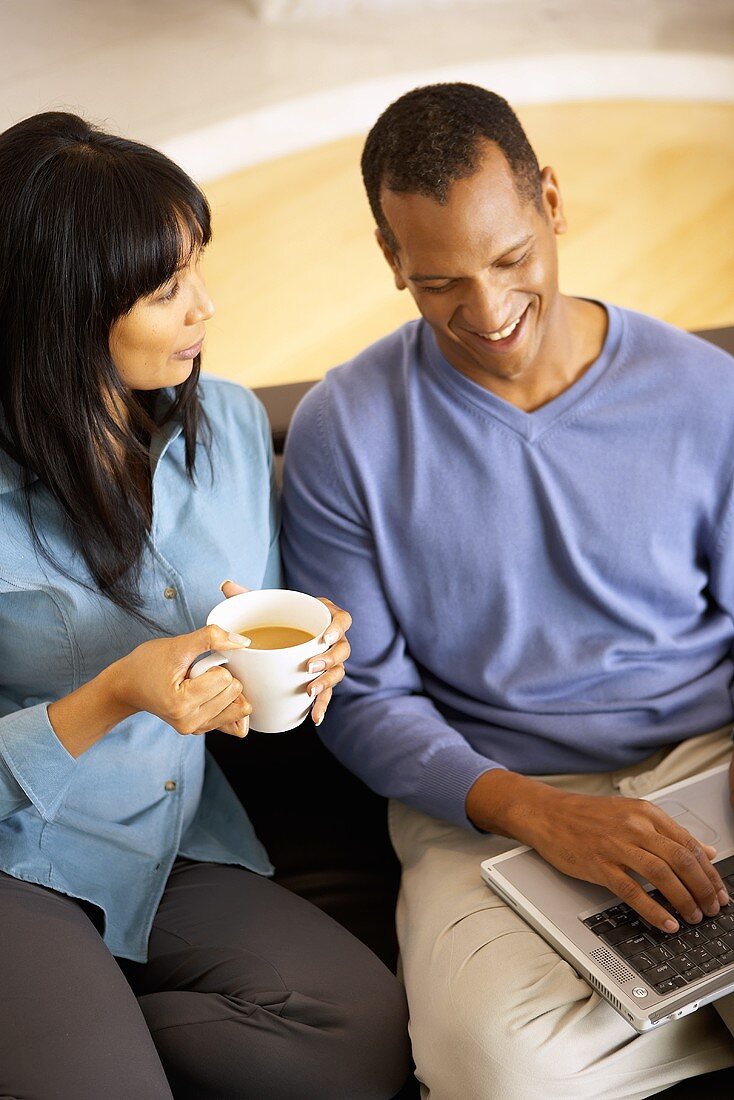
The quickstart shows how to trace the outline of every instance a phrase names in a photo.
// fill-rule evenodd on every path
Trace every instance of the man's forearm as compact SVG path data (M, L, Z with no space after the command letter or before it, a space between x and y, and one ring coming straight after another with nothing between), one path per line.
M546 797L552 794L552 789L541 782L511 771L496 768L480 775L470 789L466 799L466 810L468 818L478 828L530 843L529 837L538 823Z

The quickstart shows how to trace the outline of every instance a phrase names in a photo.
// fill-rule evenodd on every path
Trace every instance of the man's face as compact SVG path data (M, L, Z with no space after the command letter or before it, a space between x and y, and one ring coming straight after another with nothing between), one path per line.
M396 194L383 187L381 199L385 216L399 246L393 254L378 231L378 240L394 272L398 289L409 288L423 317L435 332L440 349L453 366L477 382L501 394L514 382L531 382L551 347L559 297L555 234L565 231L560 195L551 169L544 169L542 176L542 210L519 194L509 164L497 146L486 141L484 158L475 174L452 185L445 205L419 194Z

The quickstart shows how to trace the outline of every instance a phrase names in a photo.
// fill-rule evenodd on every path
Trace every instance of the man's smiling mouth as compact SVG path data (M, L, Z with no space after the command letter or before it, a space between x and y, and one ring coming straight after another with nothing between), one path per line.
M502 328L491 332L474 332L474 335L484 341L496 343L509 339L523 320L530 306L526 306L524 310L515 319L511 321Z

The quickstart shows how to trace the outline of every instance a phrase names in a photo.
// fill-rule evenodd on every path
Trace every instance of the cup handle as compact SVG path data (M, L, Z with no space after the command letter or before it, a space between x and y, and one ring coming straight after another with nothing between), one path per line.
M188 677L191 679L201 676L211 668L224 665L228 663L228 658L220 652L214 651L202 657L197 658L189 670Z

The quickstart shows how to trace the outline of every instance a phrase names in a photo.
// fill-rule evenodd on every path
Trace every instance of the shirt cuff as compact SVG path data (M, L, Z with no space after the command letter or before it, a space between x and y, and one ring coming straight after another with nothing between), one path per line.
M503 766L479 754L466 743L453 743L435 751L424 766L416 803L422 810L433 816L453 823L476 832L480 832L466 815L466 798L470 789L479 776L491 770L498 769L506 770Z
M4 715L0 721L0 752L9 771L44 820L52 820L64 799L77 762L58 739L48 717L48 703L41 703Z

